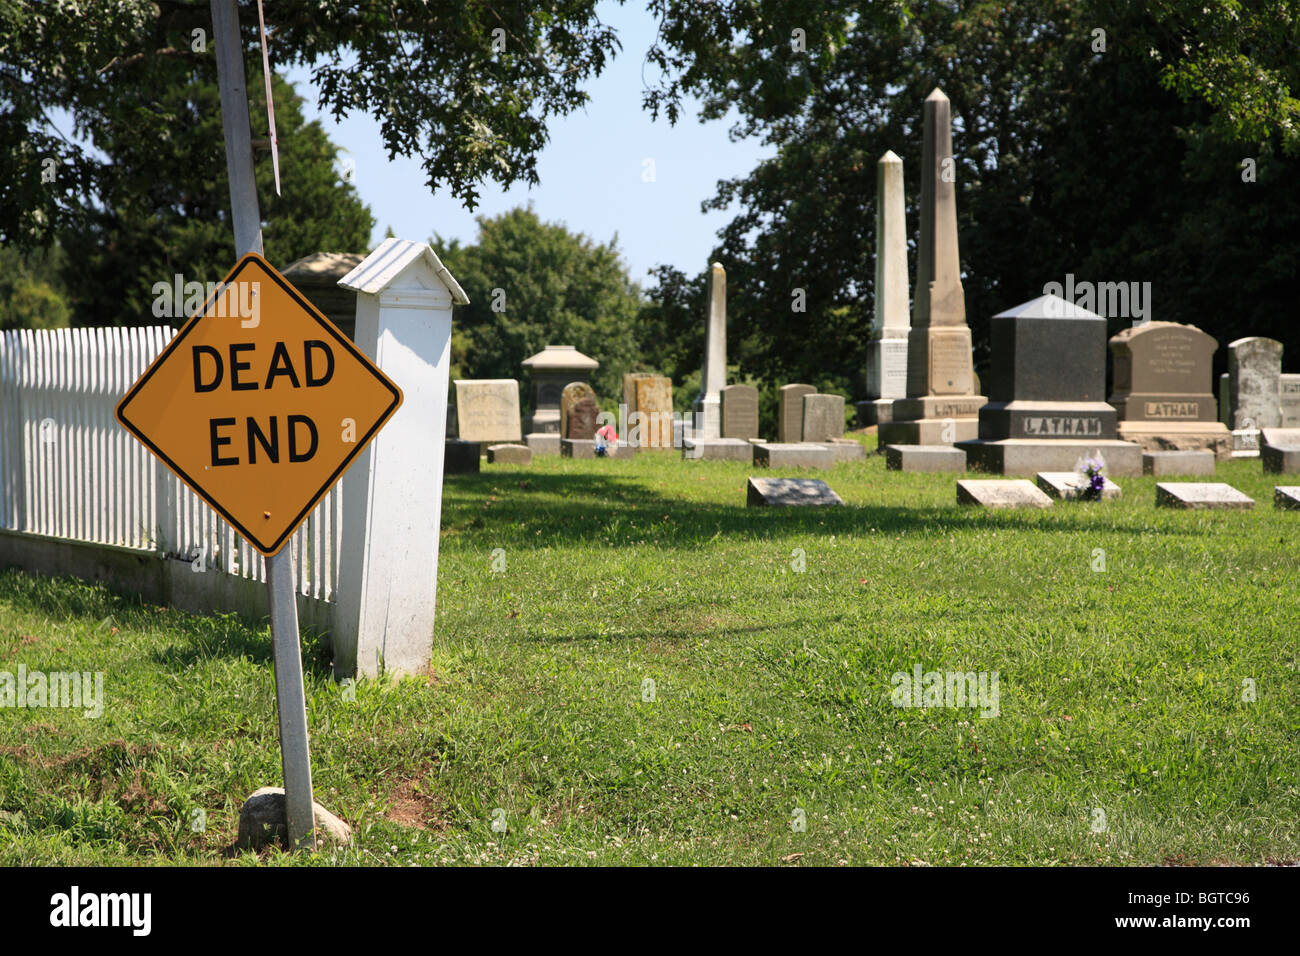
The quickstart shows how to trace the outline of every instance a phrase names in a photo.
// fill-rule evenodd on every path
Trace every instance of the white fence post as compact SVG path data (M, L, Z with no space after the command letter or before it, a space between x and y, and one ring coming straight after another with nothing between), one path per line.
M416 673L430 662L435 611L452 304L469 304L462 289L426 243L389 238L338 284L357 293L356 343L403 391L403 405L344 475L342 540L333 635L335 673L340 676Z

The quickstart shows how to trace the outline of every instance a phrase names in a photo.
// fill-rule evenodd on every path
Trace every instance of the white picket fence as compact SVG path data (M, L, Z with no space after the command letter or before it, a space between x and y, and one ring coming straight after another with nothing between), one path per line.
M114 406L171 338L174 332L166 326L146 327L8 331L0 339L0 530L122 547L193 562L202 556L201 568L264 582L264 559L193 492L115 421ZM338 577L342 498L338 487L330 491L291 540L301 595L316 601L333 602Z

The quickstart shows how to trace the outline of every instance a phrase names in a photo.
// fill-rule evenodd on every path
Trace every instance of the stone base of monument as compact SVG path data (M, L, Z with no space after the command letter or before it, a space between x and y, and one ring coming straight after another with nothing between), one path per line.
M1144 451L1142 457L1144 474L1156 476L1197 476L1214 475L1216 460L1214 453L1210 451Z
M747 484L747 507L776 506L814 506L843 505L842 499L823 481L815 479L780 478L758 478L750 477Z
M287 832L285 790L279 787L263 787L254 792L246 801L240 810L236 843L239 849L258 850L274 841L287 848ZM350 826L314 801L313 808L317 841L339 846L344 845L351 841L352 831Z
M1018 508L1025 507L1046 508L1052 506L1053 500L1030 481L1022 479L1008 480L959 480L956 484L956 496L958 505L975 505L997 508Z
M1153 452L1170 451L1211 451L1218 460L1226 460L1232 457L1233 444L1231 432L1221 422L1195 422L1167 423L1147 421L1119 421L1118 426L1118 437L1122 440L1135 442L1145 451Z
M831 449L836 462L865 460L866 455L866 447L853 439L834 438L819 443Z
M562 457L578 459L594 459L598 457L595 452L595 440L569 439L561 439L561 453ZM607 446L607 453L605 457L613 459L630 460L634 457L634 448L623 443Z
M997 474L1035 474L1041 471L1072 471L1079 459L1101 454L1105 461L1105 472L1111 476L1142 475L1142 453L1140 447L1133 443L1116 440L1058 439L1003 439L994 441L978 440L957 442L956 447L966 453L968 470Z
M1260 457L1260 431L1256 429L1237 429L1230 432L1232 445L1231 458L1247 458Z
M1052 498L1060 500L1079 500L1084 492L1090 485L1090 480L1076 472L1040 472L1034 477L1038 487ZM1110 480L1103 479L1102 500L1117 499L1122 497L1122 488Z
M1300 486L1274 486L1274 500L1275 508L1286 510L1300 510Z
M859 427L867 427L892 422L895 399L879 399L856 402L855 405Z
M890 445L885 448L887 469L908 472L965 472L967 468L966 453L950 445Z
M788 467L831 468L835 462L835 453L828 445L809 443L757 443L753 446L753 464L757 467L781 468Z
M1163 482L1156 485L1156 506L1183 509L1223 509L1248 510L1254 507L1254 500L1226 483Z
M979 424L977 417L964 418L925 419L894 421L879 425L877 433L877 451L882 454L888 445L953 445L954 443L978 438Z
M532 451L527 445L517 444L496 444L487 447L487 463L522 465L532 465Z
M561 438L558 432L531 432L525 436L525 443L535 456L559 455L561 451L560 444Z
M724 438L712 439L684 439L682 449L682 459L687 460L725 460L752 463L754 446L749 440Z
M447 439L445 443L444 466L444 474L457 474L478 473L480 469L480 443L458 439Z

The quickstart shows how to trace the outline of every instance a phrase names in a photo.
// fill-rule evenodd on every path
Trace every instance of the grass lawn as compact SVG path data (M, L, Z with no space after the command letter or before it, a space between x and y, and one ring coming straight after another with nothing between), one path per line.
M437 624L430 675L339 687L330 680L328 648L309 638L304 648L316 799L355 827L353 845L312 856L231 854L240 804L257 786L281 784L269 632L227 616L198 617L134 602L77 582L0 572L0 671L104 671L105 706L98 720L68 710L0 708L0 864L112 863L675 864L1041 864L1261 863L1300 858L1299 514L1276 511L1258 460L1221 464L1218 475L1257 500L1254 512L1179 513L1154 508L1155 478L1122 478L1123 500L1029 512L989 512L955 506L954 476L888 473L879 457L820 473L848 504L843 509L746 510L744 465L646 453L629 462L540 459L530 468L485 466L482 475L449 477L445 488ZM998 716L967 707L895 708L893 674L929 671L998 672Z

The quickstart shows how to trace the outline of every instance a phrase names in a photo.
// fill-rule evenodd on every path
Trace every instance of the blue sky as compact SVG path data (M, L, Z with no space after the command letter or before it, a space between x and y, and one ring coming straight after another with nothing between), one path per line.
M550 141L538 157L539 184L530 189L518 185L507 191L484 183L479 207L471 214L446 189L430 195L418 159L401 157L389 162L374 118L354 113L338 124L315 108L317 93L305 68L287 73L305 99L307 116L319 119L333 142L349 151L340 155L355 164L355 186L376 217L375 243L389 226L398 237L422 240L437 234L471 243L477 235L476 214L494 215L530 201L543 220L563 222L571 229L603 242L615 237L633 279L645 285L647 270L660 262L673 265L692 275L704 269L718 230L732 218L730 212L701 213L699 203L715 194L718 180L749 173L770 151L754 140L732 143L727 137L730 119L699 124L696 103L688 103L675 128L662 119L653 122L641 106L643 57L654 36L657 23L637 0L622 5L604 1L599 8L600 18L616 30L624 49L587 88L592 99L584 110L550 121ZM654 159L655 182L642 182L643 160Z

